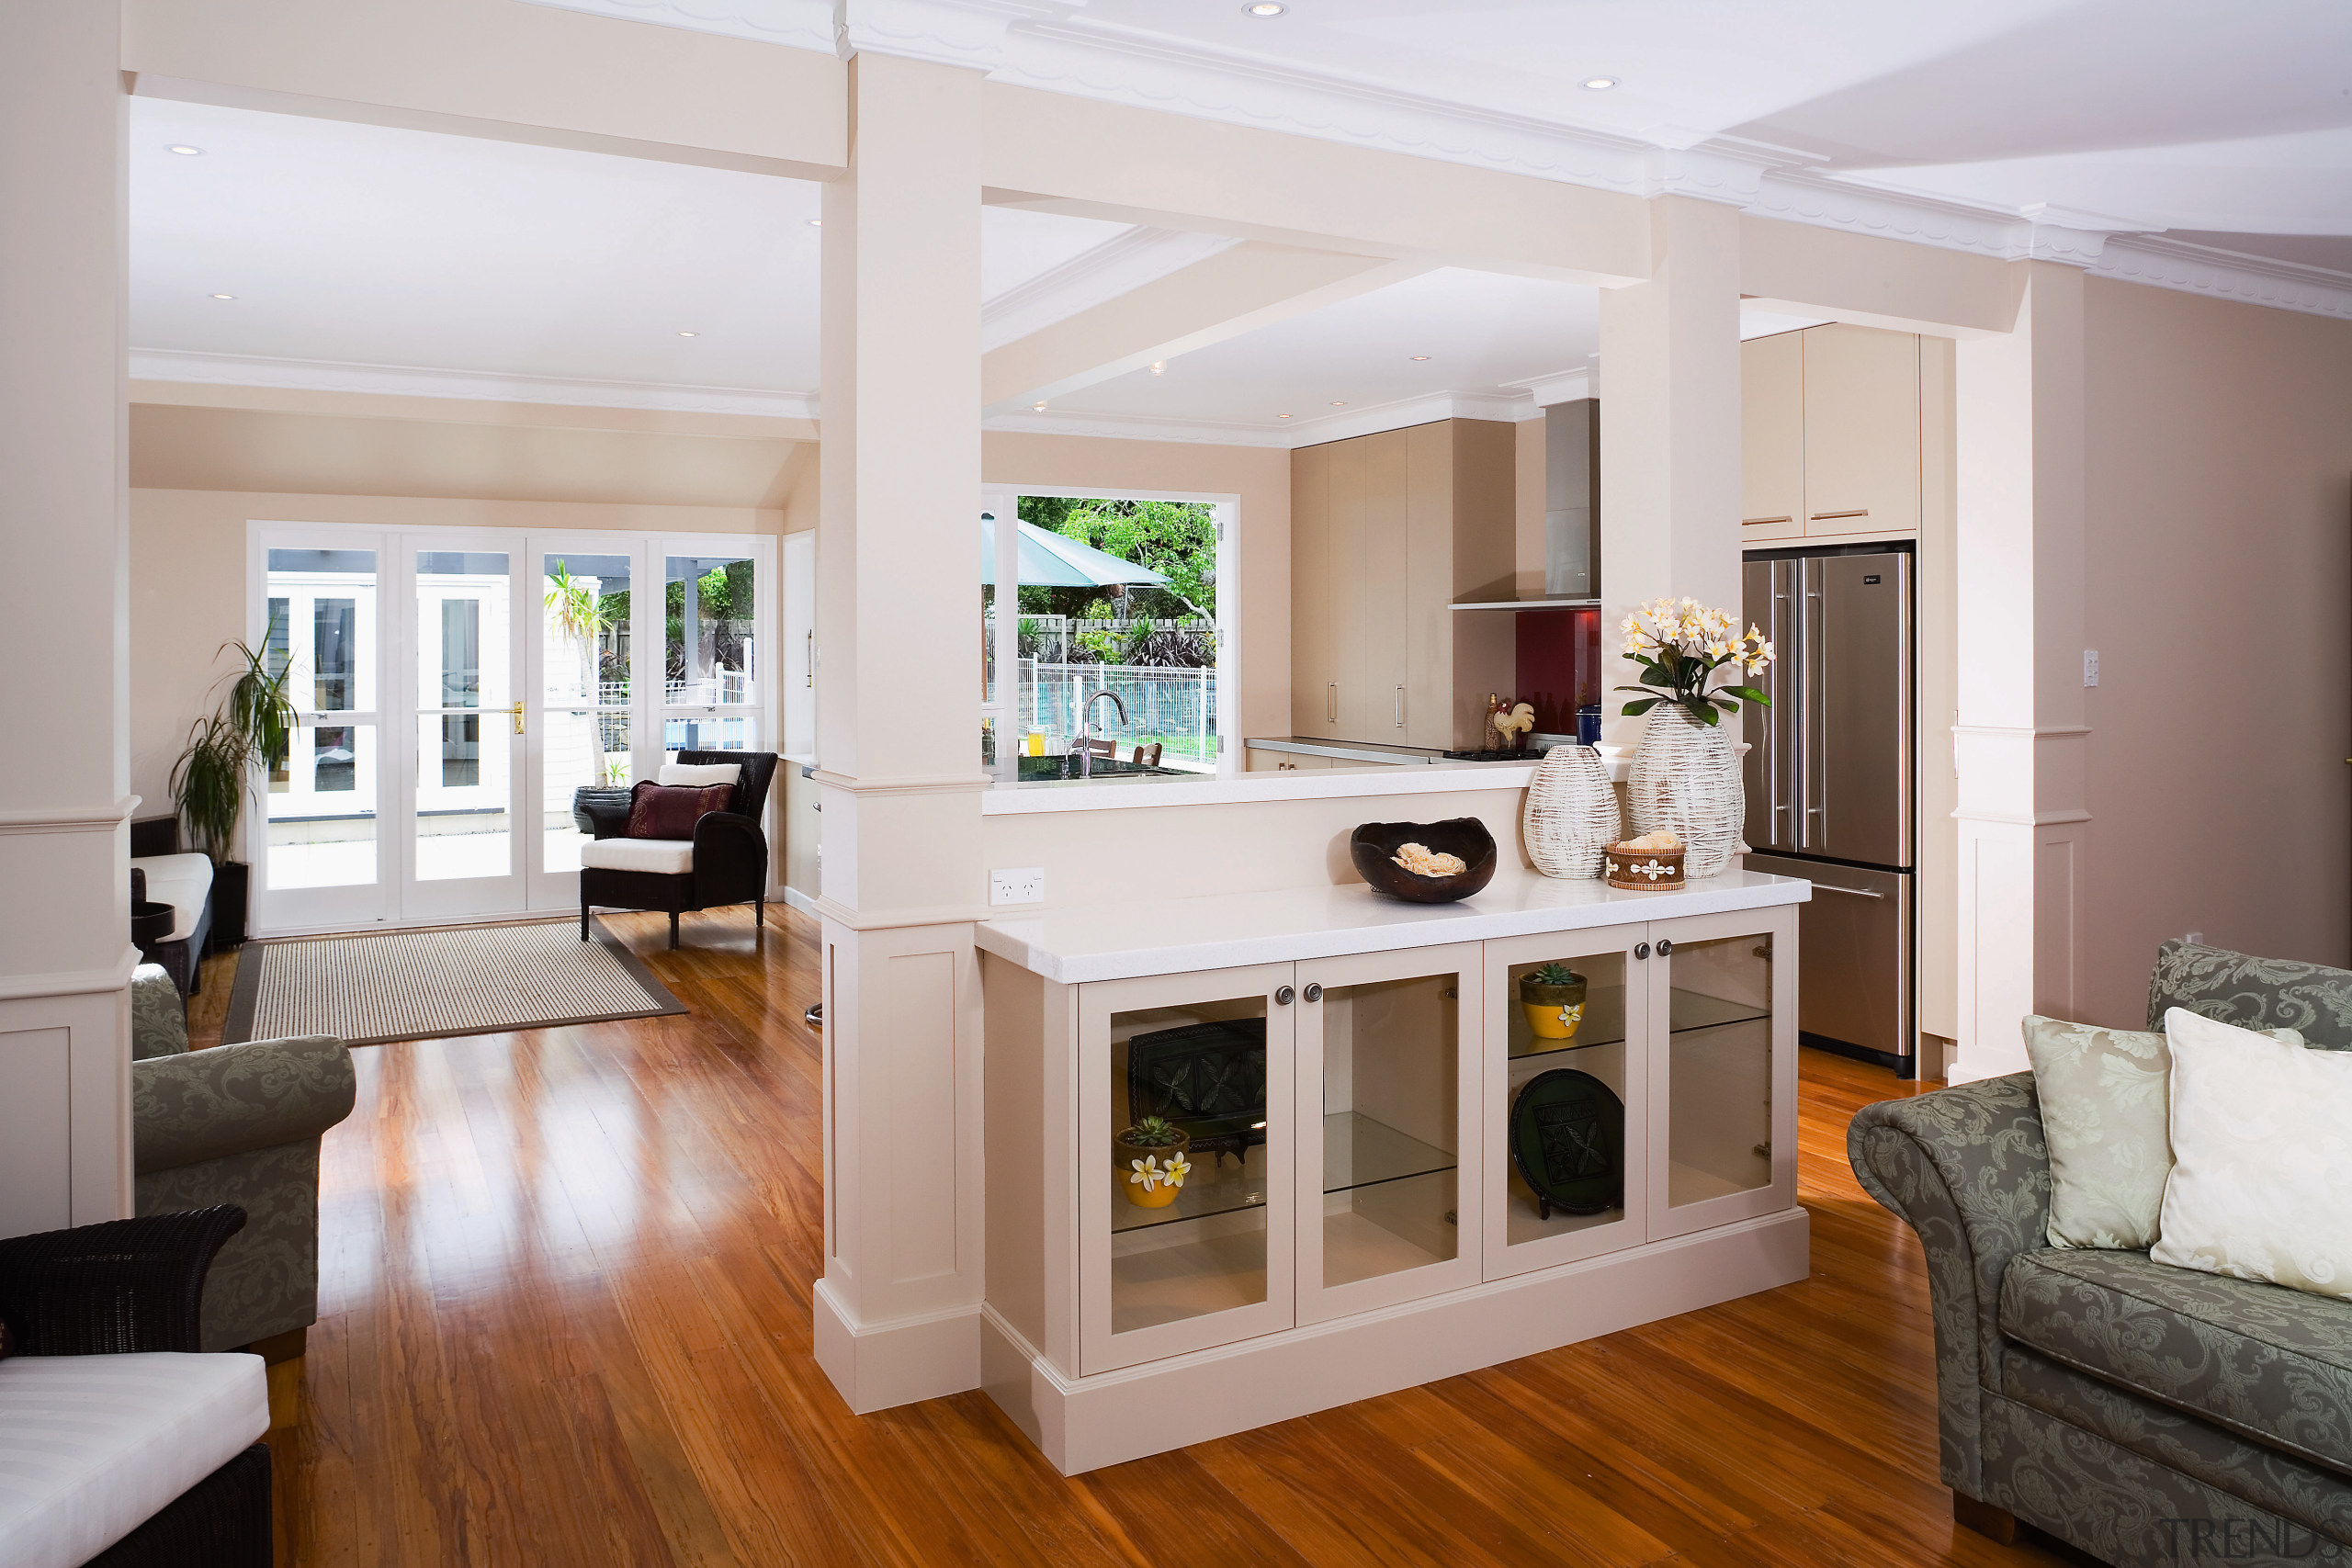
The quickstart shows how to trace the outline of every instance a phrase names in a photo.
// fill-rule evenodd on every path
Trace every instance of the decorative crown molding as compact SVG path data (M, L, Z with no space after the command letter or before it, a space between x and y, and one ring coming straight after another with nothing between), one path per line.
M2099 276L2297 311L2352 320L2352 274L2174 240L2161 234L2114 235L2091 270Z
M1139 227L1125 231L1011 288L982 305L982 351L992 350L1150 283L1241 243L1237 237Z
M128 356L130 378L172 382L384 394L701 413L746 414L808 420L820 418L817 394L590 379L497 375L470 371L272 358L261 356L133 348Z

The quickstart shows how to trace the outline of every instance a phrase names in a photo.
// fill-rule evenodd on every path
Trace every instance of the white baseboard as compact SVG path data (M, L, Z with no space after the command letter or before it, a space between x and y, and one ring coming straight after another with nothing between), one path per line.
M980 1386L980 1306L977 1303L922 1317L873 1325L857 1325L827 1280L819 1280L813 1292L814 1350L819 1364L854 1413L864 1415L925 1399L966 1392Z
M794 909L815 918L821 919L816 897L786 885L773 897Z
M990 1307L980 1319L981 1386L1066 1476L1456 1375L1803 1280L1809 1274L1809 1214L1799 1208L1619 1253L1486 1283L1417 1302L1088 1377L1068 1378Z

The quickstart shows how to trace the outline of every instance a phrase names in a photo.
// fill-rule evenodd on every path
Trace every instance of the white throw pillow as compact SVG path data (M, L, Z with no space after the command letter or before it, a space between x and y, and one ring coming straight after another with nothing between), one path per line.
M2300 1049L2175 1007L2164 1016L2172 1057L2170 1135L2176 1162L2162 1205L2161 1236L2150 1255L2157 1262L2352 1299L2352 1053Z
M741 779L741 764L734 763L686 765L668 762L659 768L656 782L662 785L700 786L717 784L736 784Z
M2163 1032L2102 1028L2030 1014L2022 1022L2025 1047L2034 1073L2053 1182L2045 1237L2052 1247L2140 1250L2156 1239L2165 1186L2175 1163L2168 1135L2171 1055ZM2306 1042L2291 1028L2266 1032L2284 1043L2301 1049Z

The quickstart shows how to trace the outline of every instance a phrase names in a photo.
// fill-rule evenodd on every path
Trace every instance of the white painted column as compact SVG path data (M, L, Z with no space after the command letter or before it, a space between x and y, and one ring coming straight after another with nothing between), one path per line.
M1948 1074L1955 1084L2026 1068L2019 1021L2029 1012L2074 1017L2077 920L2089 814L2085 808L2086 707L2081 682L2084 627L2084 474L2083 273L2049 262L2020 262L2018 319L2009 334L1961 339L1956 347L1958 670L1958 953L1959 1058Z
M128 637L124 287L125 176L119 0L16 0L0 9L0 723L7 739L0 779L0 1235L127 1216L131 1198L128 1100L129 972L138 957L129 940Z
M1619 715L1626 697L1606 688L1634 682L1635 667L1617 657L1616 626L1635 604L1658 596L1687 597L1737 612L1741 603L1739 354L1739 214L1728 206L1669 197L1650 201L1651 266L1648 282L1602 290L1600 299L1602 564L1605 739L1630 746L1638 739L1642 720Z
M972 923L982 912L979 735L980 75L977 71L863 52L851 62L851 172L823 194L823 384L818 621L826 1066L826 1266L814 1305L817 1358L853 1409L862 1412L978 1387L982 1269L980 1001Z

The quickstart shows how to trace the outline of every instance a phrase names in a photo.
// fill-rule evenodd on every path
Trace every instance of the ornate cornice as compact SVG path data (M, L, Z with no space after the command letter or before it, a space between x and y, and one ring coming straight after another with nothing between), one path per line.
M497 375L476 372L135 348L129 355L129 374L133 379L537 403L582 407L641 409L680 412L742 414L808 420L819 418L817 394L604 380Z
M2091 270L2100 276L2302 312L2352 320L2352 275L2174 240L2159 233L2114 236Z

